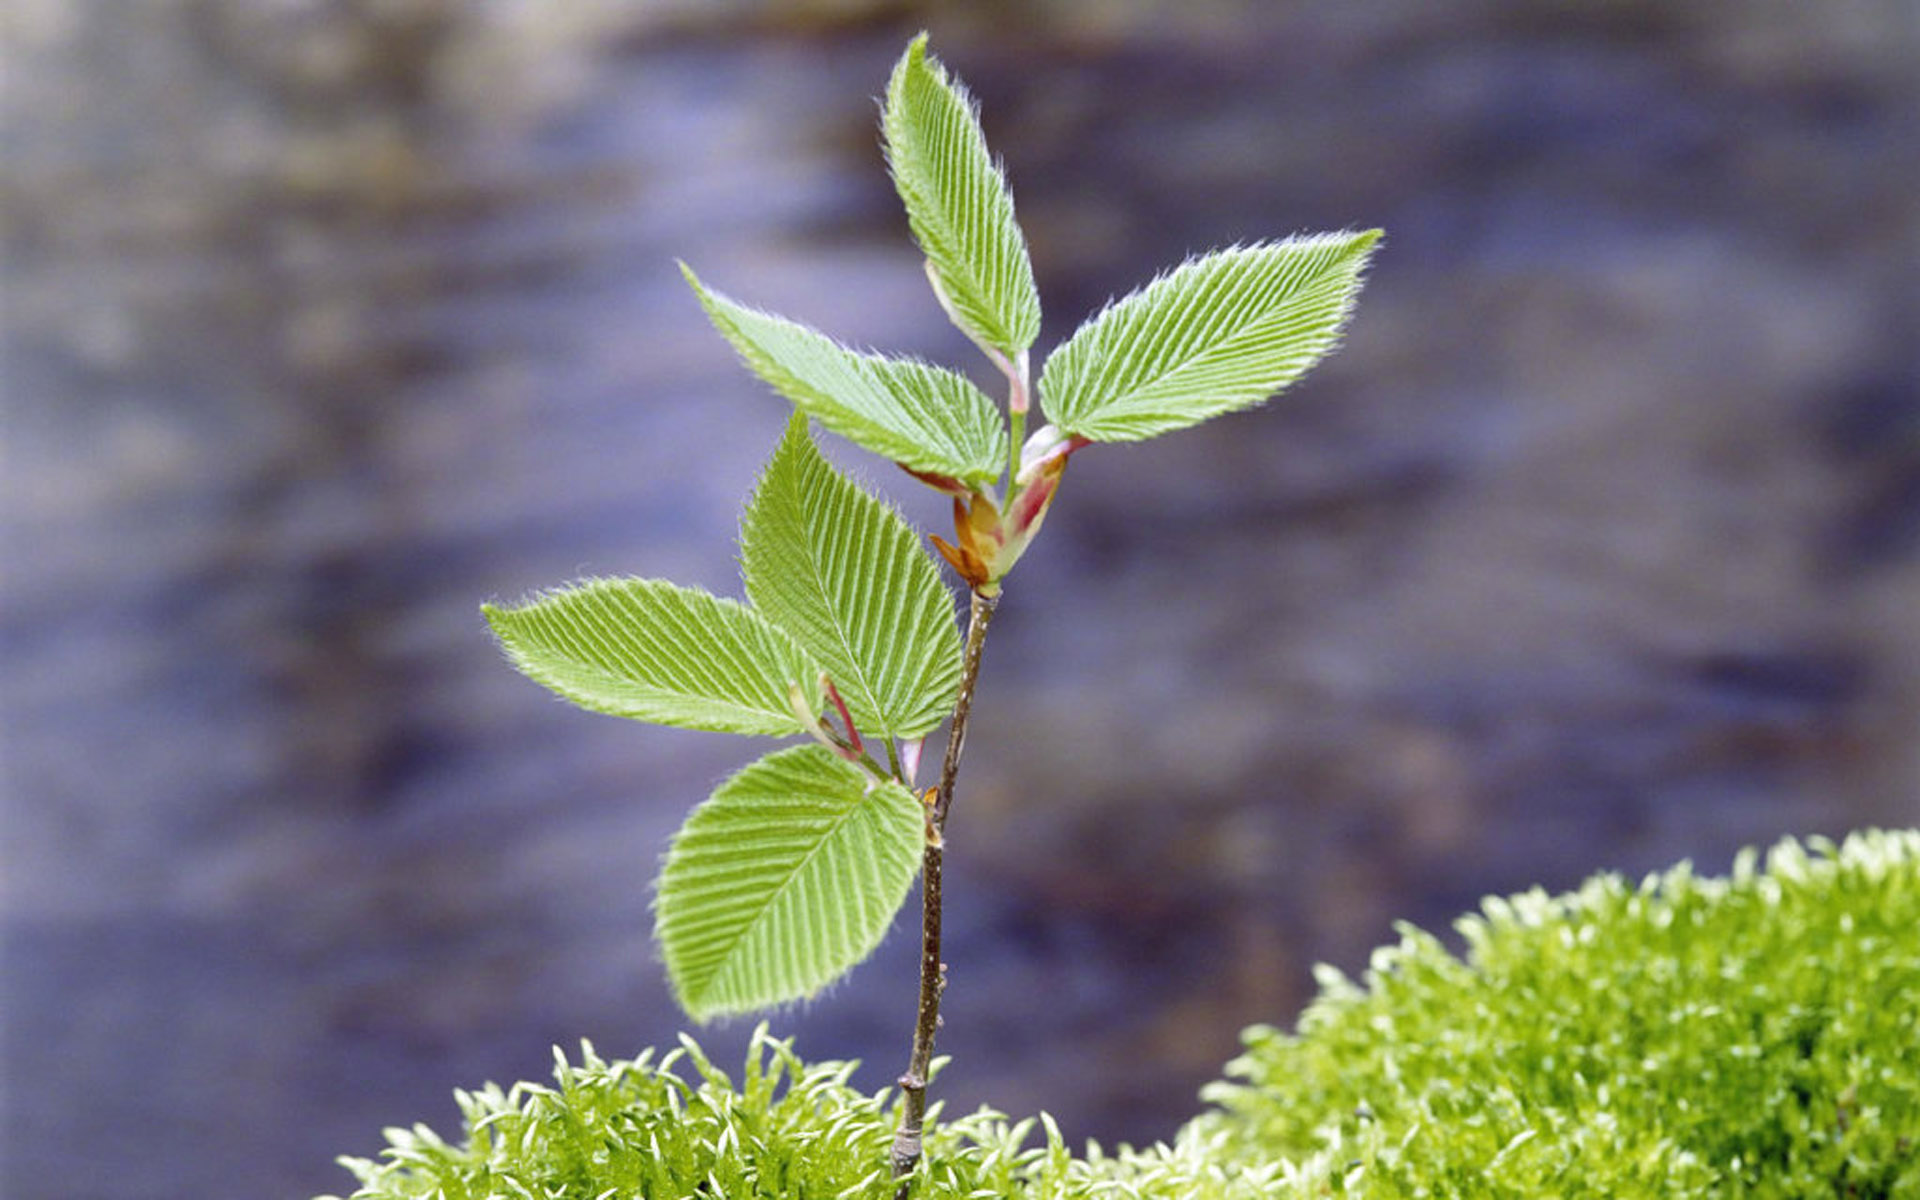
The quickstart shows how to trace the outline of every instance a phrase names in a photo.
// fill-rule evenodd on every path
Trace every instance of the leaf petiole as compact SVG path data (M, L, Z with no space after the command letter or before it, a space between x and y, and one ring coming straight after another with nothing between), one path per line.
M1030 399L1029 376L1029 353L1023 350L1015 361L1011 361L995 351L992 356L1009 381L1008 409L1010 428L1007 486L1010 506L1020 487L1019 476Z

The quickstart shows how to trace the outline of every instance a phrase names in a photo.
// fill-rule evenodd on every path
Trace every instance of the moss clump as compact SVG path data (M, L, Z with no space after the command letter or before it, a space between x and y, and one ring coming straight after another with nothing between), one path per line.
M496 1085L454 1093L464 1119L465 1139L456 1146L426 1127L388 1130L384 1162L347 1158L340 1160L364 1184L357 1198L433 1197L448 1200L489 1200L494 1197L707 1196L746 1197L830 1196L858 1190L878 1168L890 1131L880 1125L878 1107L847 1085L851 1064L803 1064L787 1043L771 1040L762 1026L757 1032L738 1087L688 1039L656 1063L650 1050L634 1060L606 1061L584 1042L578 1066L556 1049L555 1087L520 1082L505 1092Z
M1494 901L1458 924L1468 949L1464 961L1414 929L1377 955L1361 986L1324 969L1321 994L1292 1036L1260 1028L1208 1097L1219 1106L1188 1125L1170 1146L1074 1156L1046 1117L1014 1123L987 1110L934 1128L915 1188L923 1200L1002 1197L1024 1200L1251 1200L1255 1197L1575 1196L1920 1198L1920 832L1858 834L1842 844L1782 842L1765 859L1743 854L1728 880L1700 880L1684 867L1634 886L1606 875L1561 898L1536 892ZM809 1064L760 1030L737 1086L689 1041L661 1059L605 1062L585 1046L578 1066L560 1058L554 1085L457 1093L466 1129L456 1145L423 1128L390 1131L383 1161L342 1160L363 1184L356 1200L600 1197L891 1197L883 1164L896 1121L891 1094L856 1091L850 1063Z
M812 1200L892 1197L895 1189L884 1164L897 1122L892 1093L864 1094L849 1085L852 1063L806 1064L762 1027L756 1030L738 1087L687 1038L666 1057L607 1062L584 1044L578 1066L556 1053L555 1087L525 1083L457 1093L465 1135L456 1145L424 1126L388 1130L382 1161L345 1157L340 1162L363 1183L354 1200L626 1199L630 1197ZM1225 1154L1222 1134L1185 1133L1172 1145L1108 1156L1091 1146L1086 1157L1073 1156L1050 1118L1011 1123L1001 1114L985 1110L933 1130L914 1194L936 1200L1006 1196L1068 1198L1192 1197L1196 1200L1256 1200L1301 1174L1293 1165L1241 1165Z
M1464 962L1416 930L1376 954L1362 989L1329 969L1296 1037L1256 1028L1228 1072L1237 1082L1208 1089L1221 1111L1198 1120L1242 1158L1300 1155L1342 1145L1354 1152L1354 1195L1920 1197L1920 832L1858 834L1842 844L1782 842L1765 859L1743 853L1728 880L1697 879L1685 866L1636 886L1602 875L1566 897L1534 892L1494 901L1456 924L1468 947Z

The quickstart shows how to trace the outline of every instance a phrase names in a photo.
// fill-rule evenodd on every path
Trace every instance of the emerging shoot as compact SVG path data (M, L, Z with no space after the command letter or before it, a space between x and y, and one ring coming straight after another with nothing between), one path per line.
M1143 440L1265 402L1333 349L1351 311L1379 231L1314 235L1245 245L1193 258L1096 314L1043 361L1036 388L1029 367L1042 320L1039 295L1006 178L987 150L972 96L928 53L924 34L908 45L887 86L882 124L886 159L939 305L1005 378L1006 400L997 404L956 370L853 350L802 324L733 301L681 268L707 315L749 368L793 404L793 414L747 506L740 535L744 602L651 579L590 580L484 613L515 666L585 709L686 728L807 740L757 758L696 807L674 839L658 883L655 930L676 996L695 1021L814 996L869 956L920 877L923 945L914 1025L890 1167L904 1196L923 1154L928 1080L947 969L941 957L942 857L984 644L1008 577L1038 536L1074 455L1096 444ZM892 507L834 469L814 446L813 422L882 457L952 500L953 536L930 538L937 560ZM945 725L945 747L936 784L922 792L914 783L926 736ZM969 617L963 637L939 559L966 585Z

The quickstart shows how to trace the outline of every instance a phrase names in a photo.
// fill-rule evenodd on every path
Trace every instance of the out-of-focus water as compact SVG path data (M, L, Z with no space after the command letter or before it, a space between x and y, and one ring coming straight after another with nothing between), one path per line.
M1085 452L998 617L951 840L947 1102L1055 1112L1070 1136L1141 1141L1169 1135L1250 1020L1290 1021L1319 958L1355 968L1401 917L1436 926L1486 893L1692 859L1717 869L1741 843L1920 819L1920 34L1901 0L1731 6L1076 4L941 6L176 0L115 7L22 0L6 16L3 681L5 1134L0 1190L15 1200L307 1194L348 1185L330 1157L374 1150L382 1124L453 1120L452 1087L545 1074L555 1042L628 1054L680 1028L649 946L648 884L670 830L750 747L575 713L509 671L487 639L476 605L585 574L640 573L734 591L733 523L783 412L706 327L673 265L859 343L971 362L927 293L877 154L872 100L906 37L921 26L980 95L1033 247L1053 341L1100 303L1195 249L1298 230L1379 224L1390 232L1345 350L1280 404L1147 445ZM811 1056L862 1056L876 1088L905 1060L915 953L910 923L826 999L776 1018ZM844 455L929 526L941 513L886 466ZM739 1024L709 1034L723 1059L745 1041Z

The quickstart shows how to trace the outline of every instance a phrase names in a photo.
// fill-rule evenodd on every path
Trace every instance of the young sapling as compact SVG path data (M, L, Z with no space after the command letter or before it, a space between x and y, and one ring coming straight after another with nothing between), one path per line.
M744 602L652 579L589 579L484 613L510 658L523 673L584 708L658 724L799 741L748 764L694 809L669 847L656 889L654 930L677 1000L697 1022L815 995L869 956L920 877L922 946L915 1017L890 1168L905 1195L924 1146L927 1089L946 973L941 953L943 852L985 639L1008 577L1041 529L1073 456L1093 445L1143 440L1263 403L1335 347L1380 231L1323 234L1244 244L1192 258L1095 314L1045 359L1035 386L1029 367L1042 313L1026 245L1004 174L987 149L972 96L933 56L923 34L908 46L889 79L881 117L885 156L938 303L1005 380L1004 406L957 372L917 360L855 351L808 327L736 302L681 268L714 326L795 410L746 507L739 541ZM832 467L814 445L813 423L891 461L952 500L953 536L930 538L937 560L893 508ZM964 637L938 567L942 559L969 591ZM931 785L918 781L925 739L945 726L943 753Z

